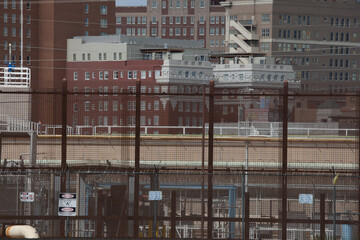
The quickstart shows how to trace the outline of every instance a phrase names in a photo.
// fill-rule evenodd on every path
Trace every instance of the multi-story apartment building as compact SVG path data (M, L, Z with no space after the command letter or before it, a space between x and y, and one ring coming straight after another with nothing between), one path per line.
M225 9L220 6L220 0L215 0L210 1L206 0L180 0L176 1L164 0L153 0L155 1L148 0L147 7L116 7L116 33L131 36L141 36L177 39L194 39L202 42L203 47L210 48L214 52L224 52L225 48L224 40L225 28Z
M274 57L279 64L292 64L296 73L296 78L301 80L301 90L307 92L312 91L326 93L341 93L352 92L359 88L360 74L359 66L360 58L359 18L360 6L359 0L307 0L303 1L291 0L279 0L275 1L261 0L202 1L186 0L147 0L147 7L120 7L116 8L117 32L129 35L141 35L172 38L186 38L203 40L204 46L210 48L214 53L224 51L234 53L264 53L268 56Z
M203 91L204 87L212 78L212 66L208 60L208 49L202 48L201 42L197 41L163 39L121 36L114 35L102 37L78 37L68 40L67 57L67 85L70 92L85 92L69 101L68 114L68 125L75 127L83 126L83 134L94 126L112 126L113 132L122 132L121 126L135 126L136 100L134 94L127 94L136 92L136 80L141 80L141 126L202 126L202 97L193 97L184 95ZM165 129L153 128L147 133L181 133L181 129ZM179 93L179 95L160 95L164 93ZM94 95L90 92L101 93Z
M207 111L207 106L203 101L202 91L208 91L209 80L215 80L216 92L224 93L223 97L217 96L215 109L216 113L215 122L234 122L246 120L248 112L253 115L260 111L263 115L269 113L268 106L263 107L249 103L254 99L245 99L241 96L236 96L237 92L243 93L244 89L266 89L277 92L282 88L284 80L288 80L290 89L297 89L299 83L295 82L292 66L276 65L269 59L263 57L254 59L241 66L233 60L226 64L219 64L213 65L209 60L209 50L202 47L202 41L136 37L123 35L114 35L101 37L77 37L68 40L67 57L67 85L69 92L74 92L75 96L69 96L68 117L68 123L82 133L91 133L94 128L113 133L123 131L126 126L126 132L132 132L135 124L136 102L134 93L136 89L136 80L141 80L141 125L147 133L182 133L181 126L201 126L203 122L203 111ZM247 113L239 119L238 111L246 109ZM167 129L161 128L165 126L174 126ZM262 108L262 110L247 110ZM267 117L261 121L268 121Z
M57 1L53 0L47 1L23 0L3 0L0 9L0 27L2 34L0 34L0 41L3 46L0 50L0 53L3 60L3 66L6 66L8 61L15 62L16 67L22 66L31 68L32 77L31 82L31 89L36 90L42 89L55 90L61 89L61 80L65 77L66 53L66 39L80 35L103 35L115 33L115 0L97 1ZM43 99L39 105L38 103L40 96L33 95L33 104L31 113L33 121L41 121L44 123L56 123L61 119L60 114L56 107L54 99ZM11 43L11 57L9 49Z
M359 24L360 0L336 0L332 1L322 0L313 0L299 1L293 0L265 1L261 0L253 1L238 0L221 3L226 9L228 24L227 31L229 50L238 52L251 50L245 45L257 47L261 52L265 52L276 59L279 64L292 64L296 72L296 78L301 79L303 91L309 91L339 93L352 92L359 88L360 75L359 66L360 40L358 36L360 28ZM254 38L254 34L259 34L258 38Z

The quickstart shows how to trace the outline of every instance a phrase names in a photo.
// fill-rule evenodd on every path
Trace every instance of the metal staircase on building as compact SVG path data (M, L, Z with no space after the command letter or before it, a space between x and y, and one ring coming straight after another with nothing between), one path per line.
M230 27L231 27L236 30L237 33L233 34L230 34L230 43L234 43L238 45L238 48L235 49L236 52L243 53L250 53L259 52L258 42L259 40L259 34L253 32L251 26L251 31L250 31L243 25L239 22L238 21L230 20Z

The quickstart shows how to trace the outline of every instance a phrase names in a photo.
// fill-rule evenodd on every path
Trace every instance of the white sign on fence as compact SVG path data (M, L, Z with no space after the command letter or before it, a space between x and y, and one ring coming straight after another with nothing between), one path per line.
M148 200L150 201L157 200L162 200L162 192L160 191L149 191L149 196Z
M312 204L313 202L313 195L311 194L299 194L299 203L301 203Z
M59 196L59 200L58 215L61 216L76 216L76 206L77 204L76 193L60 193Z
M34 202L35 196L34 192L21 192L20 195L20 201L23 202Z

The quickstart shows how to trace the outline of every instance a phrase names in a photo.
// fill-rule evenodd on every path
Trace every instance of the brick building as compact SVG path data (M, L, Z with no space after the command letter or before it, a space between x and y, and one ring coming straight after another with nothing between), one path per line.
M291 91L299 88L299 82L295 81L292 66L275 65L271 58L263 57L257 57L242 65L233 61L238 58L230 58L226 64L212 64L209 60L209 50L202 47L202 41L134 37L113 35L101 37L77 37L68 40L67 67L68 90L76 94L69 99L68 114L68 123L81 133L89 133L97 128L96 132L114 133L119 132L134 132L136 100L133 94L136 90L136 80L141 80L141 122L142 130L147 133L182 133L181 126L194 127L202 126L203 118L203 111L208 111L208 105L203 106L202 94L190 95L203 92L204 87L208 86L210 80L215 80L215 91L225 96L216 96L215 117L215 122L234 122L247 120L246 114L239 119L239 110L254 111L269 114L269 105L262 106L251 103L252 99L247 99L235 94L253 91L280 91L284 80L288 80ZM261 121L269 121L274 120L267 117ZM160 127L173 126L167 130ZM170 92L174 95L165 95ZM191 131L202 131L192 129Z
M153 1L148 0L147 7L116 7L116 33L131 36L141 36L177 39L189 39L198 40L202 42L203 47L210 48L214 52L225 52L224 38L225 30L225 9L220 6L220 1L191 0L179 1L161 0Z
M117 7L116 12L117 23L116 27L118 33L141 36L139 35L172 38L186 38L202 40L205 46L211 49L213 53L218 53L223 51L233 53L264 53L270 57L274 57L279 64L292 64L296 73L296 78L301 80L301 90L306 92L335 93L343 93L352 92L359 88L360 74L359 66L360 58L359 18L360 4L359 0L336 0L332 1L322 0L308 0L304 1L290 0L269 1L265 0L248 1L244 0L219 1L169 0L147 0L147 7Z
M212 66L208 60L208 49L201 48L201 43L196 41L160 39L119 36L114 35L103 37L78 37L68 40L67 69L68 91L83 92L90 94L76 96L69 102L68 125L75 127L82 126L103 126L106 132L108 126L112 126L112 133L123 131L120 126L135 126L135 96L127 94L136 92L136 80L141 80L141 126L202 126L202 98L185 96L180 94L202 92L204 87L212 78ZM147 133L175 132L181 133L181 129L167 129L151 128ZM160 95L164 93L180 93L176 96ZM91 92L98 92L102 95L91 95ZM90 130L82 127L83 133ZM134 132L129 127L125 132Z
M23 0L24 1L4 0L0 8L1 21L0 22L0 28L3 34L0 35L0 42L4 45L0 50L4 66L6 66L6 62L13 61L17 67L22 65L31 69L32 78L31 85L32 90L46 89L50 90L61 89L61 81L65 76L66 72L65 68L66 64L66 39L79 35L103 35L115 33L115 0L108 0L99 2L89 1L57 1L53 0L47 1ZM33 122L41 120L44 123L59 123L61 117L53 98L42 101L40 109L38 103L40 96L33 95L33 104L31 113ZM11 44L11 56L9 56L8 44ZM23 12L23 28L21 22L21 12ZM23 55L23 62L21 62L21 55Z

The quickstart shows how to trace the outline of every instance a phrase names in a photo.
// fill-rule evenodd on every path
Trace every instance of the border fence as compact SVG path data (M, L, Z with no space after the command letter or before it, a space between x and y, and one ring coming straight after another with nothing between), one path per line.
M120 239L294 239L358 239L360 232L359 147L360 95L353 93L334 95L304 94L289 92L286 81L280 91L231 92L227 93L219 92L212 81L202 92L174 93L142 93L141 82L136 81L136 92L116 93L70 91L66 87L66 81L62 92L12 92L0 93L10 99L29 94L31 102L8 101L0 104L11 108L14 116L7 116L4 107L0 120L1 197L0 220L3 236L10 225L28 225L34 227L42 238L51 239L79 238ZM45 111L52 100L60 107L56 117L49 112L49 122L35 122L21 116L20 104L37 106L36 112Z

